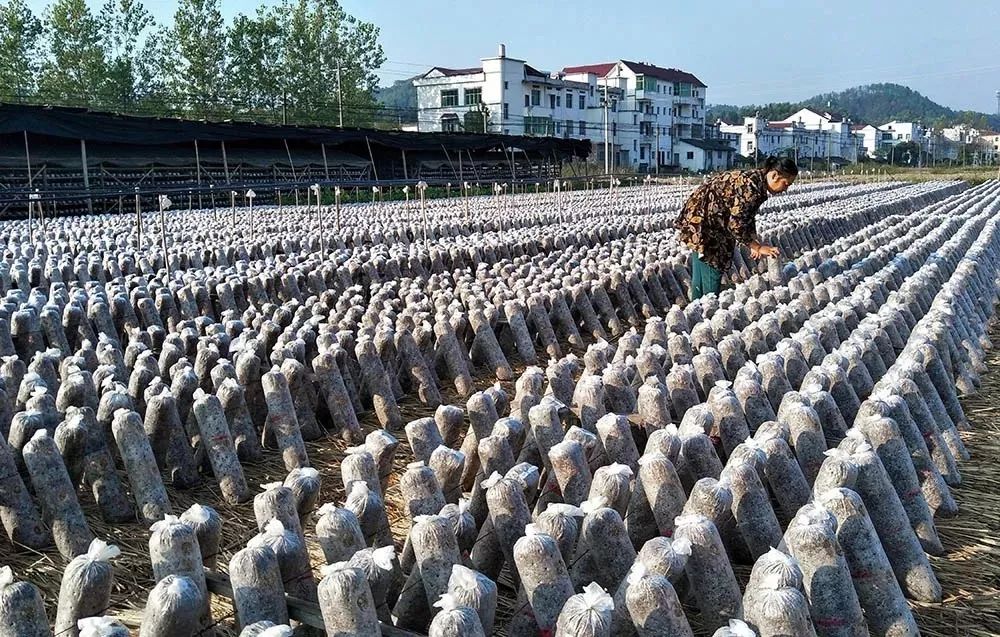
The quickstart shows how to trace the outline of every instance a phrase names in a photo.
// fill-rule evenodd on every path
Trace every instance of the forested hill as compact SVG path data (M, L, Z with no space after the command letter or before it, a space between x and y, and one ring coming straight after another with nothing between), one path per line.
M1000 117L971 111L957 111L937 103L916 91L898 84L883 83L857 87L838 92L821 94L800 102L786 102L747 106L713 105L709 107L706 119L716 120L720 118L731 123L758 112L763 117L770 120L784 119L797 110L806 107L838 113L858 123L870 123L878 125L891 121L919 121L938 128L959 123L965 123L981 129L1000 128Z

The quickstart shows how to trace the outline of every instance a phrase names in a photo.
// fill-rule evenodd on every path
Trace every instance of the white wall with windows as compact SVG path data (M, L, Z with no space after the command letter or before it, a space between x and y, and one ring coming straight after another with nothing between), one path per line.
M432 132L474 130L515 135L542 135L592 140L596 162L604 162L605 132L614 164L653 170L658 162L662 166L678 163L671 147L682 136L699 138L704 136L705 87L695 77L680 71L626 61L581 67L569 67L558 73L540 72L522 60L508 57L502 44L497 57L483 59L481 67L466 69L433 68L413 82L417 90L419 130Z

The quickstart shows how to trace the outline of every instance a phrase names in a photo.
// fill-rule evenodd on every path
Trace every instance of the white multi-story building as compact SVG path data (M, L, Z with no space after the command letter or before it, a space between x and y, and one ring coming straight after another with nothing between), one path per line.
M803 130L794 146L798 157L821 158L839 158L852 163L858 160L859 148L863 143L863 139L851 130L851 122L842 116L828 112L821 112L808 108L803 108L776 124L792 124L794 128Z
M990 131L982 131L979 139L979 143L983 157L983 163L996 164L1000 159L1000 134Z
M980 136L980 131L965 124L959 124L953 127L943 128L941 131L944 137L951 141L959 143L974 143Z
M518 59L507 57L504 45L500 45L498 57L483 59L481 67L460 69L435 67L413 82L417 91L419 130L424 131L470 131L533 135L545 135L592 140L596 161L603 163L607 144L612 165L652 171L656 166L679 166L681 157L672 148L679 139L699 139L704 137L705 84L692 75L682 71L627 61L564 68L561 72L545 73Z
M747 117L742 124L720 123L720 132L727 134L738 134L740 138L738 152L745 157L776 155L790 156L801 162L806 159L840 160L852 163L858 161L859 153L863 153L864 137L852 129L849 121L829 113L819 113L810 109L803 109L783 120L770 122L760 117Z
M888 134L883 136L883 143L890 143L894 145L905 142L912 141L918 141L924 137L925 131L919 123L909 122L900 122L895 120L879 127L880 130Z
M865 125L853 125L851 128L852 132L861 139L861 152L866 156L870 158L875 158L881 143L881 131L875 126L869 124Z

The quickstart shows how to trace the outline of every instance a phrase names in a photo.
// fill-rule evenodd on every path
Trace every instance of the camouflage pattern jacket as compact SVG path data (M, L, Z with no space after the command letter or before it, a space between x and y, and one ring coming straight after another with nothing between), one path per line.
M757 239L755 220L758 209L769 196L764 170L755 169L730 171L714 175L691 194L674 223L675 228L679 230L680 240L698 254L708 264L724 273L730 269L736 243L749 244Z

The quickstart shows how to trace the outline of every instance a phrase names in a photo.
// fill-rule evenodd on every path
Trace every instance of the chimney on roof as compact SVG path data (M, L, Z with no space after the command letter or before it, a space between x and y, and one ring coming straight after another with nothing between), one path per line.
M506 52L506 47L504 43L500 43L498 49L498 57L503 58L505 58Z

